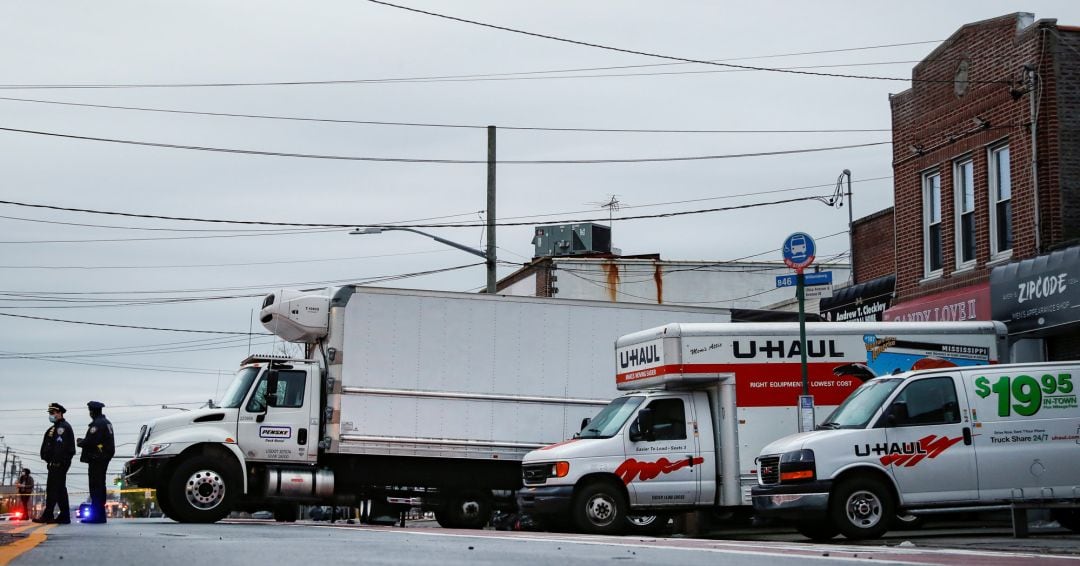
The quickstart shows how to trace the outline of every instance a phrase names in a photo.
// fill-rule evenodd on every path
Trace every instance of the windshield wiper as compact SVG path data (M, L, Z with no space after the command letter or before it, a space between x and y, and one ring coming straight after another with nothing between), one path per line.
M827 422L823 423L816 428L820 429L838 429L842 426L838 423L834 422Z

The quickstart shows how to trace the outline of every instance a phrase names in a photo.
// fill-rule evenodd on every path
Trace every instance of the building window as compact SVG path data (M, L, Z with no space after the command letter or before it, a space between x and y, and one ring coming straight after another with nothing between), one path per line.
M991 149L989 162L990 174L990 239L992 257L1006 255L1011 251L1013 243L1011 195L1011 180L1009 146L1002 146Z
M934 172L924 174L922 182L923 186L924 220L923 224L924 258L925 274L929 276L940 273L942 268L942 249L941 204L940 172Z
M955 163L954 172L956 223L955 232L957 236L956 249L957 267L961 268L973 264L976 258L975 245L974 183L973 162L970 158Z

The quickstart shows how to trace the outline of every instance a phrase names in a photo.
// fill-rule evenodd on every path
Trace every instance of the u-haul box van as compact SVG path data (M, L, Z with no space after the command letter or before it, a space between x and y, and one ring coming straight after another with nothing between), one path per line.
M543 520L570 521L586 532L607 533L656 528L670 512L719 507L749 509L751 486L757 483L756 457L765 444L798 430L797 402L802 390L799 327L797 323L675 323L623 336L616 342L617 387L629 393L614 400L585 425L574 439L527 453L523 461L523 488L517 498L522 510ZM919 367L950 367L998 362L1006 331L1001 323L814 323L806 326L809 390L824 417L867 379Z
M879 378L862 385L813 432L786 437L762 448L758 467L759 485L753 489L754 508L760 513L793 520L804 535L821 541L842 534L851 539L875 538L886 532L897 509L918 515L919 511L968 509L1007 503L1049 507L1063 527L1080 532L1080 410L1077 400L1080 362L937 368Z

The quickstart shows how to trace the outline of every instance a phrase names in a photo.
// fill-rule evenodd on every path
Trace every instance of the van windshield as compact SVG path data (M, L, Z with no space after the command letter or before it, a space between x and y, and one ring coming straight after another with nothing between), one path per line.
M240 407L254 379L259 373L261 368L257 366L250 366L241 369L237 374L230 386L222 396L220 401L215 406L219 408L236 408Z
M864 428L886 399L903 380L899 378L876 378L865 383L855 390L819 427L825 429L856 428Z
M609 438L615 435L629 418L643 402L644 397L638 396L616 398L595 416L578 435L579 438Z

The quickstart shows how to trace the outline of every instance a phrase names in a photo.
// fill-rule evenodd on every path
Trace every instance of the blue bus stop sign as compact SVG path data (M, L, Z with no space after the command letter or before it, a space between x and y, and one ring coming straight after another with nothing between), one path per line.
M783 260L788 267L795 269L797 273L801 273L804 268L808 266L814 261L816 252L816 246L814 240L807 233L797 232L790 235L784 242L782 250Z

